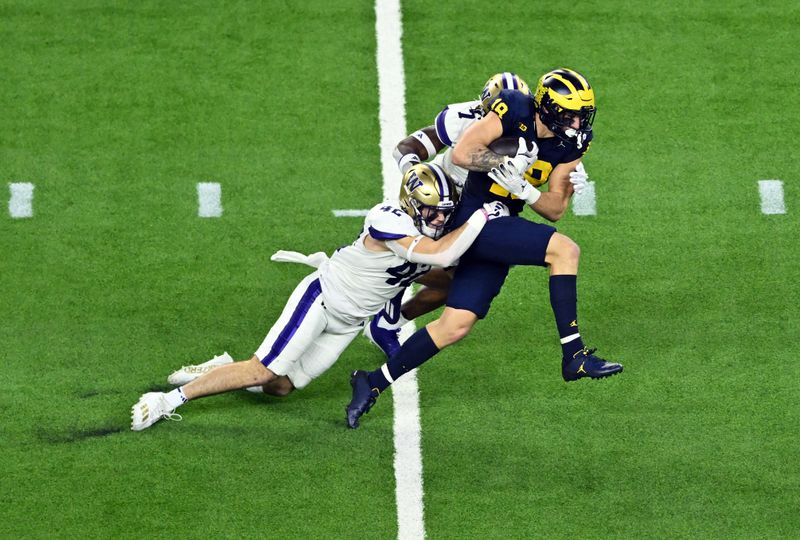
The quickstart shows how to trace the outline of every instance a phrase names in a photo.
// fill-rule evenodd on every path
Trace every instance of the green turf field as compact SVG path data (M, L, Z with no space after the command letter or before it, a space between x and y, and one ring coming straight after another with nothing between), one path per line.
M349 398L348 370L380 364L378 351L359 338L327 375L284 401L240 392L201 400L181 408L182 423L162 422L140 434L129 431L129 408L145 390L165 389L168 372L227 350L238 359L251 355L307 268L269 262L274 250L328 251L355 238L362 220L332 217L332 208L369 208L381 198L374 6L366 1L289 3L37 2L0 1L0 200L0 351L0 538L151 537L396 538L391 399L382 398L357 431L345 430L342 409ZM566 216L557 226L583 247L579 286L582 335L601 355L625 364L625 374L606 380L563 383L544 270L516 267L487 319L466 339L420 369L425 528L429 538L786 538L800 535L797 363L800 202L795 143L800 8L790 1L636 3L613 0L572 6L524 1L439 3L409 0L402 2L408 128L428 126L443 105L474 98L495 71L515 70L533 85L542 72L564 65L583 71L598 94L595 140L585 162L597 190L597 217ZM9 182L35 183L34 218L12 220L5 207ZM761 178L784 181L787 215L761 215L757 183ZM218 219L197 218L197 182L220 182L225 215Z

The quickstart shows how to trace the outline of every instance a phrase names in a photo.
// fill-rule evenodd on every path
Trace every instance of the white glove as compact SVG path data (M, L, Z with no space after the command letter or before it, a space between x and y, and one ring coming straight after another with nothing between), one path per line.
M569 173L569 180L573 187L575 194L581 194L588 184L588 176L582 163L583 162L579 163L574 171Z
M509 216L510 214L508 207L500 201L492 201L494 202L484 203L483 208L487 221L501 217Z
M535 142L531 141L532 148L528 148L528 142L522 137L520 137L517 154L513 157L507 157L503 163L507 167L517 172L520 176L537 160L538 152L538 147Z
M533 204L538 200L541 195L540 191L532 186L528 181L523 178L521 174L507 168L504 163L498 167L491 169L487 176L511 194L523 200L528 204Z

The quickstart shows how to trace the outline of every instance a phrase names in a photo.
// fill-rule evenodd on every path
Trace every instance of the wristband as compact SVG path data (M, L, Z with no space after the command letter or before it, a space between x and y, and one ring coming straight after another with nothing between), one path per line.
M400 170L404 175L408 170L408 169L415 165L420 163L421 161L419 156L413 153L409 153L402 156L398 161L398 166Z
M531 193L525 198L525 202L529 205L531 205L537 202L541 196L541 192L537 189L531 186Z
M410 135L422 143L428 153L428 159L434 157L437 153L433 143L427 134L423 130L419 130Z

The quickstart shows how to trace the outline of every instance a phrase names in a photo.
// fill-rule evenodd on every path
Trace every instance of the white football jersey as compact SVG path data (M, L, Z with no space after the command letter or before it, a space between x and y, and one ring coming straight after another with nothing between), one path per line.
M357 324L378 312L386 302L395 296L414 280L430 270L431 266L412 263L390 251L371 251L364 246L364 238L368 234L377 240L394 240L408 236L415 237L421 235L410 216L401 209L398 201L385 201L371 208L366 217L362 232L355 242L339 249L319 267L320 280L325 307L345 322Z
M452 164L452 152L458 140L470 125L483 118L484 114L482 109L480 100L447 105L437 116L435 122L435 129L440 140L449 147L443 152L437 155L433 162L440 165L453 180L460 192L467 178L468 170Z

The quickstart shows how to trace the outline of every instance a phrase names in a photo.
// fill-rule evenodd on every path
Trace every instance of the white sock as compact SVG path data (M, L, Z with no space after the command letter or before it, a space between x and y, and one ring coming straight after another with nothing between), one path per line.
M188 401L188 399L183 392L182 387L179 387L164 395L164 397L170 408L175 409L183 404Z
M246 387L245 390L249 392L256 393L263 393L263 387L261 386L253 386L249 387Z

